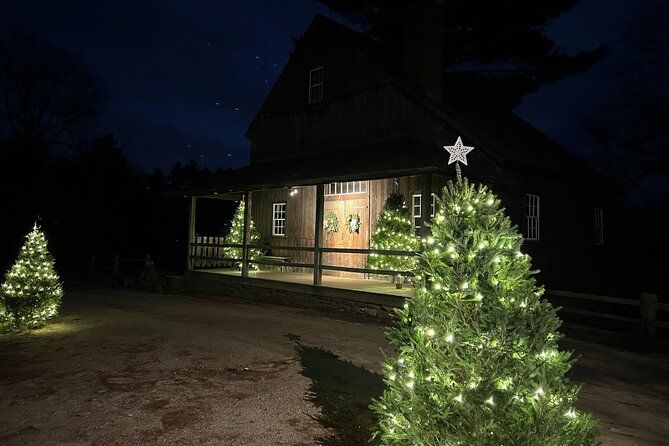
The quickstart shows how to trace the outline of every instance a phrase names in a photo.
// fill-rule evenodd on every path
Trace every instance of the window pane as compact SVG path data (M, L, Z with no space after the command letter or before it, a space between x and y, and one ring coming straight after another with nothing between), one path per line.
M286 207L286 203L273 203L273 210L272 233L273 235L280 236L285 235L285 225Z
M431 195L432 201L431 199L430 217L434 217L435 213L435 210L436 196L433 192Z
M365 193L367 190L367 181L350 181L348 182L335 182L327 184L325 188L325 195L352 194L361 193Z
M594 219L593 236L593 240L596 245L603 245L603 209L595 207L594 209Z
M529 240L539 240L540 236L540 196L532 194L526 194L526 232L525 237Z

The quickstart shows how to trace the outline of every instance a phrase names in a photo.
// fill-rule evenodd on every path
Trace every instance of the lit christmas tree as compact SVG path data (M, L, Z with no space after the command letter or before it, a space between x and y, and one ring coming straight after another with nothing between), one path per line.
M397 354L385 361L384 370L387 391L372 405L380 418L376 438L386 445L591 445L596 437L595 422L586 414L578 411L573 407L579 390L564 377L573 362L570 353L558 350L560 321L550 303L540 299L544 289L535 283L529 256L521 252L522 237L504 214L499 201L485 186L475 187L460 179L458 170L458 181L448 183L439 202L439 210L432 225L432 235L424 241L425 247L417 268L418 287L415 294L398 313L398 322L389 332L389 341L397 347Z
M42 325L49 319L56 315L63 293L59 278L54 269L54 261L47 249L47 243L44 233L35 225L32 231L27 235L25 243L22 247L16 262L7 273L2 288L2 304L7 322L15 328L30 328Z
M12 325L12 322L6 311L3 301L2 293L0 291L0 333L10 330Z
M375 231L370 241L370 248L374 250L419 251L419 240L415 235L409 211L402 195L398 191L390 194L386 200ZM413 271L416 264L416 257L375 254L369 254L367 268L380 270Z
M240 201L232 220L229 234L225 237L225 244L243 244L244 218L244 202ZM224 257L229 258L242 259L242 248L224 248ZM261 240L260 234L256 230L252 219L250 219L250 229L251 239L248 244L259 244ZM249 249L249 260L258 260L262 258L262 252L258 249ZM253 263L249 263L249 269L259 269L259 265ZM242 262L237 263L238 268L242 268Z

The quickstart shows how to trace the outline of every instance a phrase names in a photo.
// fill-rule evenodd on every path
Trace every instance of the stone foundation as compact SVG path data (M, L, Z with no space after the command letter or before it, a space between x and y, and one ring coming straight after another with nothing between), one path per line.
M245 278L200 271L191 271L186 273L182 286L185 293L200 296L213 298L220 297L232 297L245 299L258 302L324 310L330 312L343 313L364 318L371 318L385 322L390 321L394 316L394 309L403 305L404 301L403 297L357 291L269 280Z

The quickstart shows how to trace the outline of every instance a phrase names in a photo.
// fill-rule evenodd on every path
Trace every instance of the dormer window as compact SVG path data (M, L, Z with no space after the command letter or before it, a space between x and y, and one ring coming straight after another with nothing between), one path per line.
M309 103L314 103L322 101L323 97L323 66L321 66L310 70L309 75Z

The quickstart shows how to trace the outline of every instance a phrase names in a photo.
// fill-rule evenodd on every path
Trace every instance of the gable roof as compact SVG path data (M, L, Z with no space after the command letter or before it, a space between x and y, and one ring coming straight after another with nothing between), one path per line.
M327 32L336 37L338 42L344 45L368 62L375 58L372 68L380 76L390 83L389 68L384 66L387 59L380 57L380 51L378 43L366 36L334 21L320 14L316 14L303 35L295 45L295 49L250 124L245 134L248 139L260 120L266 113L277 91L278 87L289 73L291 64L295 60L299 58L308 41L318 32Z
M443 79L443 100L437 100L429 96L398 67L383 51L377 41L317 13L301 40L306 43L316 32L327 32L337 37L337 41L356 53L383 81L392 84L411 99L416 105L425 109L436 119L474 145L501 166L509 169L527 172L532 171L540 175L544 172L589 183L612 184L606 177L585 163L576 156L511 111L500 109L475 99L462 97L446 74ZM246 132L246 136L250 137L258 122L266 113L269 104L272 100L277 86L287 74L292 60L300 56L300 52L304 45L298 45Z

